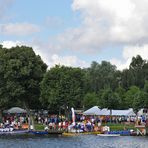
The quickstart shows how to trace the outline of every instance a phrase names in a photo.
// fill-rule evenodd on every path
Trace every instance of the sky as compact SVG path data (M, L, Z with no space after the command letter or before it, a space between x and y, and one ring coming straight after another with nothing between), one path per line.
M89 67L92 61L96 61L99 63L103 60L109 61L117 66L117 69L122 70L128 67L133 56L141 55L143 59L148 59L148 17L147 13L148 7L148 0L77 0L0 0L0 43L5 47L9 48L17 45L21 46L22 45L33 47L35 53L40 55L43 60L50 68L57 64L82 68Z

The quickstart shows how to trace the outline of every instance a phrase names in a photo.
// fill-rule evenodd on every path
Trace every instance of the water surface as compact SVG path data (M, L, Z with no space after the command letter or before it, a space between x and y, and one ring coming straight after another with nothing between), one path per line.
M85 135L69 137L59 136L22 136L24 135L18 136L13 136L1 136L0 139L0 148L148 148L148 137L134 137L130 136L112 137L101 137L94 135Z

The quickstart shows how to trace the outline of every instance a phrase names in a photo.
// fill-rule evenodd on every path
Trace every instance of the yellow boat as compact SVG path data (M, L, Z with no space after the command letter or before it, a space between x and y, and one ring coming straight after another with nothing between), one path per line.
M73 136L86 135L96 135L102 133L98 131L94 131L92 132L84 132L78 133L66 132L62 133L62 135L67 136Z

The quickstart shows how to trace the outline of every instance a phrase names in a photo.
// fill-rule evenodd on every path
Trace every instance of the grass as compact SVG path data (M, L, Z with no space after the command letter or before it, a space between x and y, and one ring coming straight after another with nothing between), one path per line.
M134 125L132 124L128 125L124 124L119 124L109 123L107 123L102 125L105 126L105 125L110 127L110 130L113 131L126 130L130 130L131 129L135 130L136 129Z
M45 126L41 124L35 124L34 127L35 125L35 130L39 131L44 130L44 128Z

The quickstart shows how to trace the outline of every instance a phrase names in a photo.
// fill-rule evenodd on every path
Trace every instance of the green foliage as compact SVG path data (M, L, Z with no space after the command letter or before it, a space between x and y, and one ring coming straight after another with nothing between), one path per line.
M100 64L95 61L93 61L90 67L85 69L75 68L63 66L56 66L52 68L46 72L47 66L40 57L35 54L32 48L24 46L18 47L18 46L10 49L4 48L0 44L0 107L2 110L9 107L14 106L19 106L26 105L24 106L34 109L41 108L41 102L45 108L51 109L49 111L55 113L64 110L70 109L70 107L81 108L85 106L86 109L96 105L110 109L122 109L133 108L136 112L139 108L148 107L148 61L142 59L142 57L138 55L132 59L129 69L125 69L122 71L117 70L115 65L113 65L109 62L103 60Z
M138 112L139 109L142 108L148 107L146 101L148 97L148 93L141 91L137 91L134 97L134 98L132 106L135 111Z
M143 58L139 55L137 55L137 56L132 58L132 61L130 65L130 71L132 72L132 76L134 77L132 77L134 81L134 84L132 85L135 85L141 88L143 87L144 83L144 72L143 74L144 69L143 68L146 63L146 61L142 59Z
M116 68L115 66L110 64L110 63L106 61L102 61L102 63L100 64L96 62L92 62L91 67L86 70L85 77L85 81L87 81L85 87L87 87L87 91L89 92L93 92L97 93L102 89L106 88L107 87L111 87L113 89L119 84L117 83L115 75L116 75Z
M148 81L145 81L144 88L144 92L148 93Z
M117 97L118 95L119 107L117 108L122 109L127 109L126 103L125 100L125 94L126 90L120 86L118 88L117 87L115 91L116 95Z
M101 107L101 108L116 109L119 107L119 102L120 104L119 99L117 93L115 93L109 88L107 88L101 91L101 96L99 102L99 103Z
M74 68L70 67L60 66L57 65L49 70L44 77L42 82L41 85L41 100L44 105L44 106L48 106L49 109L55 112L58 112L62 106L66 110L67 108L74 107L81 107L81 103L83 98L83 73L81 69L79 68Z
M127 108L132 108L133 106L132 107L133 103L134 99L135 99L136 93L140 92L140 89L136 86L131 86L129 90L126 92L125 96L125 100Z
M98 96L94 93L87 93L84 97L83 104L85 108L85 110L97 105L98 101Z
M0 75L1 79L0 86L0 98L1 102L5 102L7 106L12 101L12 105L17 103L21 105L25 105L26 107L33 108L37 108L39 104L39 100L40 92L39 85L42 79L47 67L45 63L41 60L40 56L35 55L35 54L32 48L24 46L19 47L19 46L10 49L6 49L2 48L0 51Z

